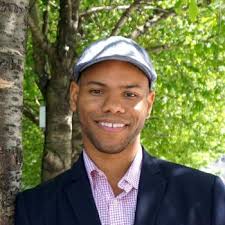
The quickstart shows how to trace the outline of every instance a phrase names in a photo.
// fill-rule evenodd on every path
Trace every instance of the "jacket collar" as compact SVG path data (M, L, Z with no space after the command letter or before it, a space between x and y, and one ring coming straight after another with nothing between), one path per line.
M97 209L95 205L94 199L92 193L90 184L86 172L84 165L82 153L78 160L74 165L71 170L71 173L72 183L66 187L65 191L69 201L80 223L78 224L84 224L101 225L101 224Z

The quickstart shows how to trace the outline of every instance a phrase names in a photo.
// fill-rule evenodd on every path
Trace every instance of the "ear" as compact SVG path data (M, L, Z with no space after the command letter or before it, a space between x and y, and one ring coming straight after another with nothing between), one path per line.
M149 91L147 98L147 102L148 106L147 111L147 118L146 116L147 120L150 116L152 109L152 107L154 102L155 96L155 92L153 91Z
M77 83L73 81L72 81L70 85L70 108L72 112L76 112L77 108L77 99L79 91L79 87Z

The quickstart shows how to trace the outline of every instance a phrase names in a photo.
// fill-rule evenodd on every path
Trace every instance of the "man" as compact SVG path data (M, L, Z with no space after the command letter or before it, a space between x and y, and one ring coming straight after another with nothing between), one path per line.
M131 40L116 36L95 43L85 50L74 69L74 80L71 84L70 96L71 109L78 114L81 126L84 149L80 158L71 169L47 183L19 194L17 198L16 213L16 225L134 225L225 225L225 187L219 178L199 171L158 159L148 155L140 143L140 133L144 125L145 120L149 117L154 100L155 93L152 89L156 76L155 72L145 50Z

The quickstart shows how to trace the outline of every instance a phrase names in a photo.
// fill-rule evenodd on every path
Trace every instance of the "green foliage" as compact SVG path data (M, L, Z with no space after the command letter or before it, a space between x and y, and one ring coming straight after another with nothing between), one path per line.
M27 189L32 187L35 186L40 183L41 179L40 177L41 171L42 147L43 149L43 134L41 130L31 122L27 119L25 117L23 120L23 149L24 147L23 155L24 164L23 162L22 184L22 189Z
M195 0L190 0L189 5L189 16L191 21L194 22L195 21L198 14L198 10L197 1Z
M225 93L224 46L219 43L224 40L225 29L221 25L218 33L218 26L220 23L217 16L218 11L215 3L209 7L200 9L197 22L193 23L178 16L163 22L163 27L156 27L153 32L161 43L167 43L170 47L165 51L152 55L159 76L158 83L156 90L156 101L153 110L152 118L147 123L142 138L143 143L149 148L151 153L160 157L186 165L198 168L207 164L212 161L225 152L225 136L224 132L225 126ZM142 36L143 46L145 41Z
M23 158L22 181L22 189L26 189L35 186L40 182L41 162L43 145L44 137L43 132L32 122L24 116L23 119L22 136L23 134ZM31 55L32 53L32 46L30 41L30 37L29 35L27 46L27 53L25 69L24 80L24 104L32 109L34 113L38 116L39 104L41 104L42 97L38 88L35 81L36 77L32 69L33 64L33 60Z

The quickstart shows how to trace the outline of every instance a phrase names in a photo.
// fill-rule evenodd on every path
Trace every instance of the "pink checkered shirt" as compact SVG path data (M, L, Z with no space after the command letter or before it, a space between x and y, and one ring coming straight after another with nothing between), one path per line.
M133 225L134 223L135 214L137 199L138 188L139 184L141 168L142 156L142 151L140 150L136 155L131 165L125 175L121 179L118 183L118 187L124 191L116 196L115 196L111 187L104 173L99 169L97 167L84 151L83 152L85 166L89 179L91 186L92 192L98 212L100 219L102 225Z

